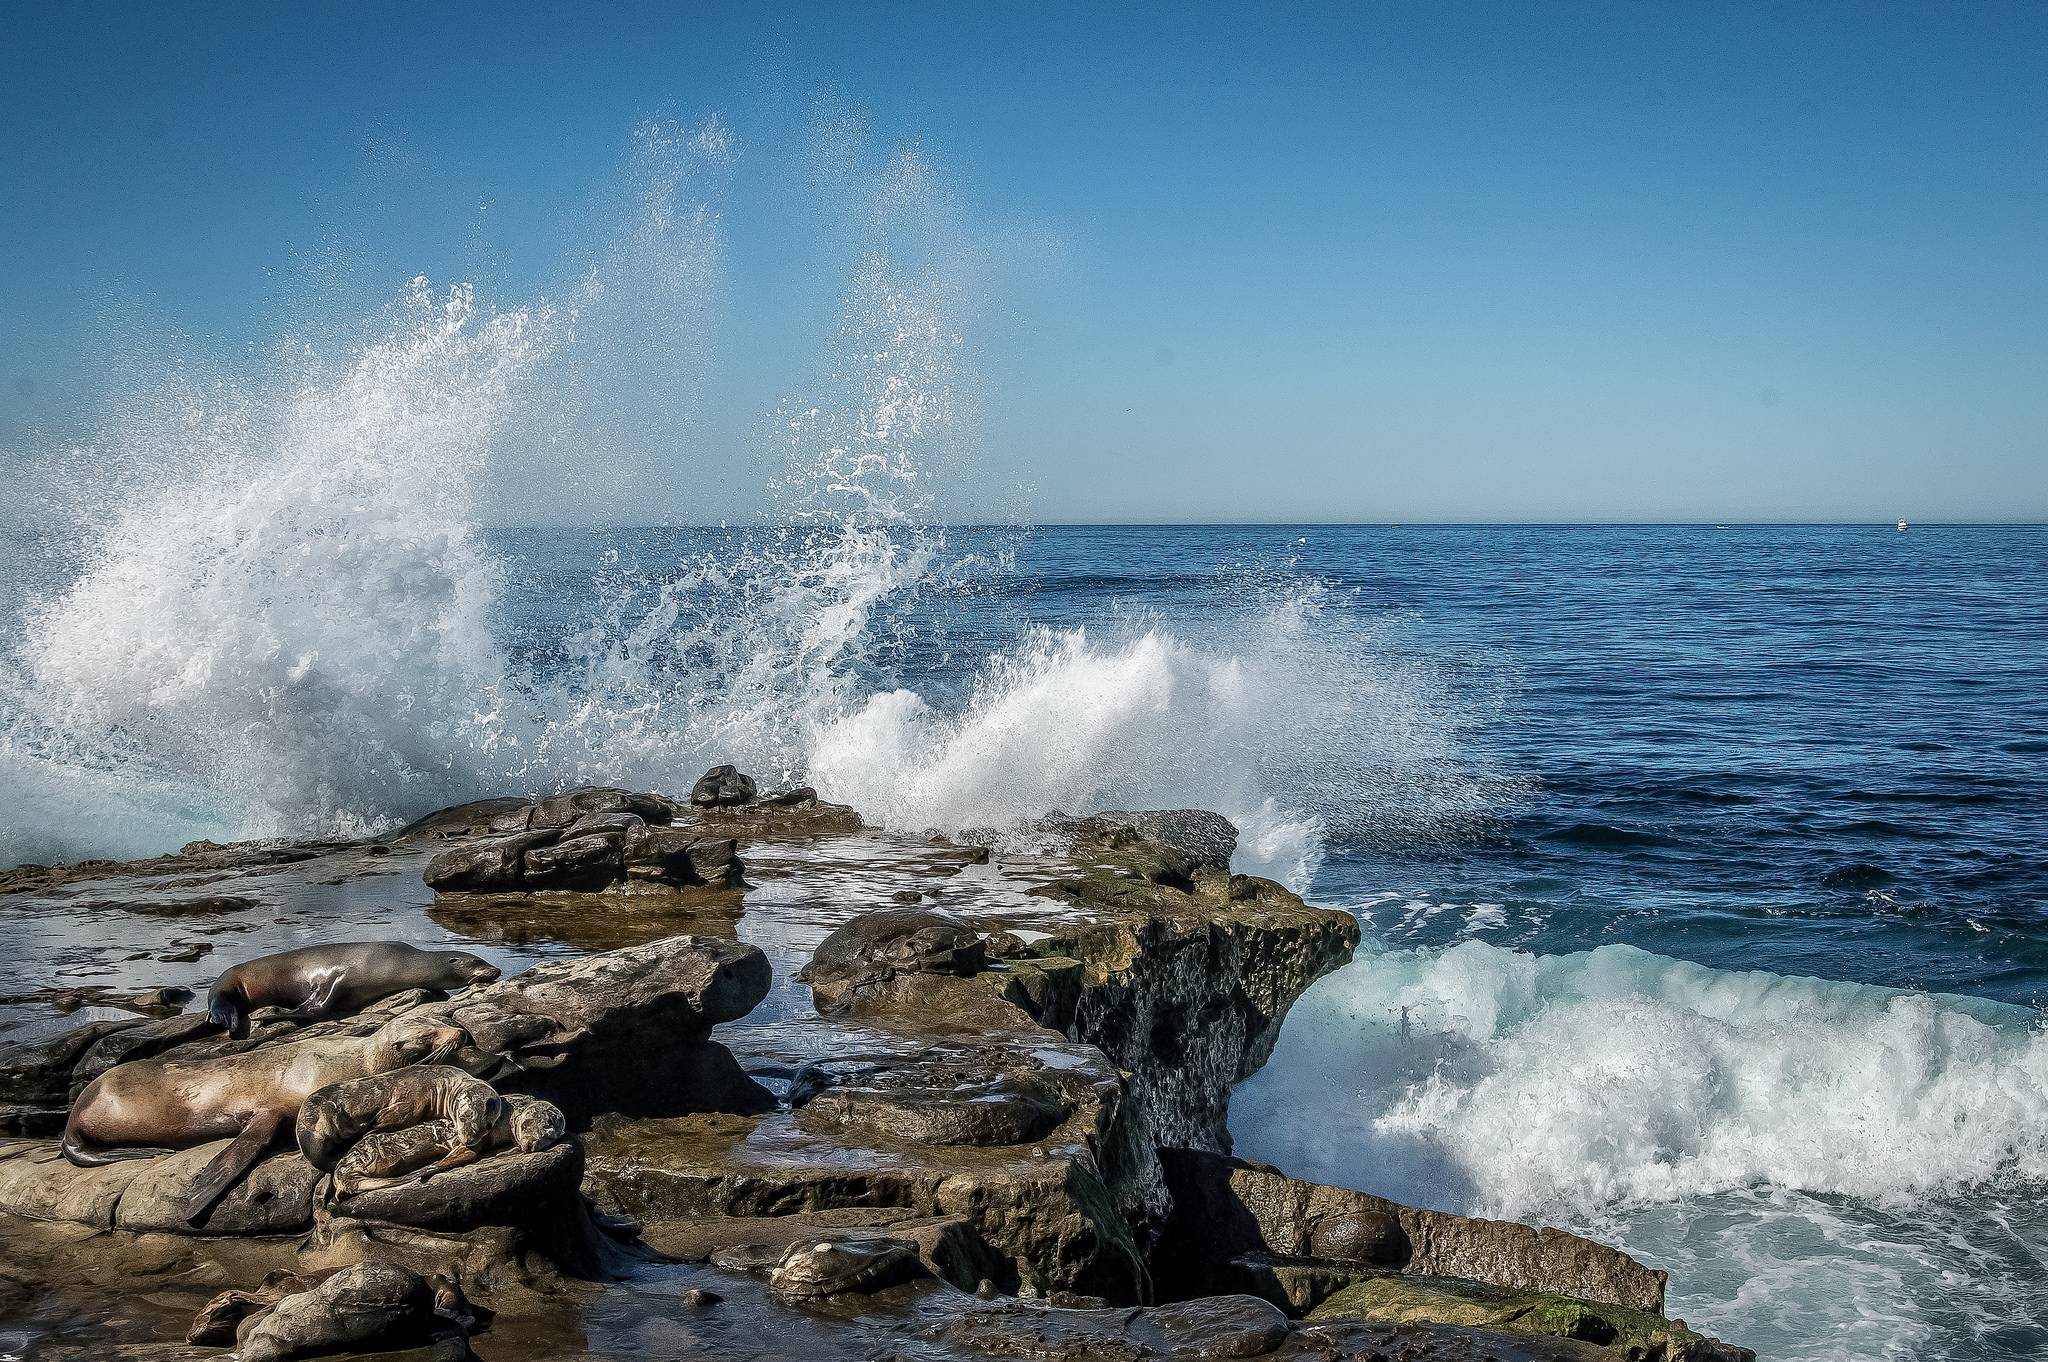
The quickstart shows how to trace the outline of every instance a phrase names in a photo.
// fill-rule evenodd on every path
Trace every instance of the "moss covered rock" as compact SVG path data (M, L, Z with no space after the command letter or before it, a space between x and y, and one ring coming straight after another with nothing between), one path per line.
M1508 1291L1458 1279L1397 1275L1365 1279L1329 1297L1308 1317L1316 1322L1353 1319L1410 1324L1443 1324L1518 1334L1571 1339L1599 1345L1632 1362L1754 1362L1754 1353L1696 1333L1683 1323L1652 1313L1555 1294Z

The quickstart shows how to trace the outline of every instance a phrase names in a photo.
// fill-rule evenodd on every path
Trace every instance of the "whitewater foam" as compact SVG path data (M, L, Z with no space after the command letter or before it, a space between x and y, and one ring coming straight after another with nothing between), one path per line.
M1624 1245L1674 1272L1674 1308L1774 1357L1878 1357L1957 1329L2018 1329L2041 1305L2038 1276L2015 1262L1986 1263L2002 1239L2028 1262L2042 1226L2018 1234L2007 1225L2012 1201L2030 1218L2048 1168L2048 1038L2027 1010L1986 1001L1755 972L1720 971L1615 944L1572 955L1537 956L1470 940L1442 950L1390 950L1369 939L1356 962L1321 982L1292 1011L1273 1062L1243 1086L1231 1110L1240 1151L1298 1173L1444 1209L1570 1225Z

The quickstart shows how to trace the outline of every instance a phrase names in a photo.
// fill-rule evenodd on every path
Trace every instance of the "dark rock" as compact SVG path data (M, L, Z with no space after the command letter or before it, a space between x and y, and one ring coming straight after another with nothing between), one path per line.
M435 1292L425 1277L408 1269L389 1264L371 1263L341 1269L310 1290L286 1296L244 1325L238 1334L238 1362L282 1362L286 1359L330 1353L386 1350L421 1343L452 1326L435 1312Z
M863 991L905 975L928 974L963 976L979 972L986 964L984 941L968 924L950 915L923 909L892 909L863 914L835 930L820 944L799 977L812 988L815 1005L823 1012L850 1007Z
M423 872L426 883L438 892L514 892L522 887L523 860L530 849L545 847L560 835L553 829L470 841L434 856Z
M649 828L627 837L625 848L628 874L657 878L671 884L725 889L742 887L744 870L734 838L705 838L699 833L681 828Z
M1009 960L1029 956L1032 952L1032 947L1023 937L1011 931L998 931L989 935L984 941L985 954L992 959Z
M604 832L575 837L525 851L522 884L528 890L550 889L591 892L601 890L623 879L626 867L622 834L615 832Z
M691 804L704 808L729 807L751 803L756 799L758 791L755 781L728 764L713 767L694 784L690 796Z
M1141 846L1172 854L1172 860L1190 873L1197 870L1227 872L1237 841L1237 828L1219 814L1202 810L1180 809L1141 811L1106 811L1080 819L1056 812L1040 820L1039 827L1072 840L1078 846L1123 849Z
M818 803L818 792L812 787L804 786L760 797L758 803L767 807L792 807Z
M682 1292L678 1301L685 1309L696 1311L707 1309L721 1302L725 1298L718 1293L702 1288L689 1288Z
M836 1235L803 1240L788 1247L767 1275L771 1291L788 1300L812 1300L853 1293L872 1294L926 1273L913 1244L886 1236Z
M967 1309L931 1330L938 1339L988 1356L1042 1359L1046 1362L1087 1362L1115 1358L1241 1359L1270 1356L1286 1342L1292 1329L1284 1315L1269 1303L1249 1296L1227 1296L1133 1309L1057 1309L1014 1301Z
M559 828L568 826L586 815L623 813L636 815L650 823L666 824L672 821L674 814L671 804L659 795L603 787L578 789L551 796L540 801L531 814L530 826L537 828Z
M1292 1179L1266 1166L1199 1151L1163 1149L1160 1153L1173 1208L1161 1241L1174 1247L1154 1264L1162 1292L1175 1295L1250 1289L1266 1291L1277 1281L1294 1308L1310 1308L1326 1293L1370 1272L1391 1270L1427 1276L1465 1278L1525 1291L1561 1293L1655 1313L1662 1310L1665 1275L1608 1246L1561 1231L1413 1208L1356 1191ZM1268 1255L1320 1265L1330 1270L1308 1277L1272 1268Z
M1028 1075L988 1072L986 1068L922 1059L913 1063L867 1060L833 1060L806 1065L794 1075L787 1098L803 1128L869 1142L898 1140L930 1145L1006 1146L1031 1143L1046 1136L1067 1118L1072 1109L1049 1084Z
M528 802L517 798L506 797L482 800L446 808L424 816L386 839L395 846L408 846L442 841L452 837L475 836L495 827L497 820L509 817L528 807ZM523 820L518 825L522 831L526 825Z
M94 1021L44 1038L0 1045L0 1101L28 1108L47 1107L61 1110L68 1107L73 1091L71 1073L80 1060L98 1040L141 1024L134 1020Z

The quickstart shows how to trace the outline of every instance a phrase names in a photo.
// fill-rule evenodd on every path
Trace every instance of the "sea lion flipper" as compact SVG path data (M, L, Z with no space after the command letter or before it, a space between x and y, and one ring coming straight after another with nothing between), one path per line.
M283 1019L293 1021L315 1021L326 1017L332 1007L339 987L346 978L347 970L337 969L323 976L303 1002L282 1015Z
M223 1195L246 1175L262 1157L283 1125L283 1118L274 1112L263 1112L251 1117L240 1133L206 1165L194 1182L182 1209L187 1223L197 1223Z

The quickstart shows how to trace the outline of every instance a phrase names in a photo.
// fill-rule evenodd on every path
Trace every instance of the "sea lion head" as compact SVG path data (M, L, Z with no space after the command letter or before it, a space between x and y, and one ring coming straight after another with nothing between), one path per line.
M463 1028L450 1022L428 1018L400 1017L381 1028L373 1037L373 1042L382 1047L392 1061L387 1068L400 1068L418 1064L440 1064L453 1057L471 1038Z
M466 986L490 983L500 978L502 971L495 965L472 953L452 951L436 953L436 962L455 986Z
M457 1102L449 1115L457 1146L466 1149L481 1149L505 1116L507 1104L502 1096L494 1094L480 1102Z

